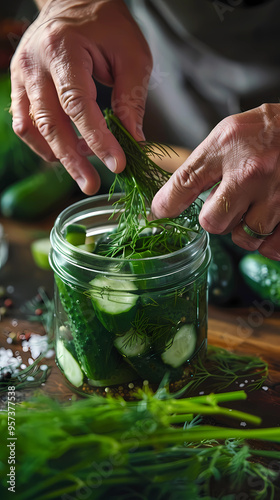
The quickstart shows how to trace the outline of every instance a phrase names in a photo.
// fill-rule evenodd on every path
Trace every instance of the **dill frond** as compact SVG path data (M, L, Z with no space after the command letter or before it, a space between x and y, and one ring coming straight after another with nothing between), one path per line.
M151 156L161 158L165 156L170 156L169 150L174 151L167 146L153 142L138 143L123 126L118 118L113 114L112 110L106 109L104 113L107 125L122 147L127 159L126 167L123 172L117 174L109 192L109 200L112 196L118 184L124 194L114 205L115 210L113 215L118 219L118 228L111 236L111 245L106 255L113 256L122 252L124 256L128 248L133 255L137 241L142 235L144 230L151 230L152 238L147 238L147 249L158 251L163 254L172 252L181 248L200 230L197 207L192 205L178 217L161 219L151 220L150 206L155 195L171 175L161 168L152 160Z

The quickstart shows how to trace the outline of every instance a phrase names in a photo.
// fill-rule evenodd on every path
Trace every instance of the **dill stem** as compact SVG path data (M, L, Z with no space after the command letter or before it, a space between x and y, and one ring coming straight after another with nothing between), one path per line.
M259 457L262 456L262 457L271 458L275 459L280 460L280 451L275 451L256 449L250 448L250 453L251 455L255 455Z
M252 424L259 425L261 422L261 418L256 416L245 413L237 410L233 410L226 408L221 408L218 406L210 406L210 407L202 405L193 405L189 407L192 409L193 413L200 415L215 415L224 416L239 420L244 420ZM176 415L173 417L169 417L168 422L172 423L176 423L183 422L180 415Z
M108 123L109 119L113 121L118 126L134 145L138 149L141 154L141 155L145 154L142 147L141 146L133 137L125 128L120 121L116 118L114 114L109 115L105 113L105 117L108 125ZM166 175L166 172L160 167L155 163L153 161L150 157L149 162L158 170L165 173Z
M163 419L165 424L172 424L190 422L192 419L193 421L194 414L192 413L186 413L188 414L173 415L169 417L166 417Z
M204 395L192 397L190 397L184 400L184 399L172 401L172 405L178 406L178 407L182 404L183 407L185 402L204 404L204 403L209 405L224 402L240 400L244 400L247 399L247 395L245 391L230 391L232 392L225 393Z
M109 120L111 120L118 126L134 145L135 146L138 148L141 153L142 154L143 154L143 150L139 144L133 137L126 129L122 124L120 120L119 119L115 117L115 115L111 113L109 117L109 114L105 113L105 117L108 125Z
M183 431L180 429L173 429L173 432L167 433L161 436L157 435L149 437L139 442L139 447L147 447L154 446L160 449L161 445L171 445L182 444L185 442L200 442L204 440L224 440L229 438L234 439L248 439L280 442L280 428L251 429L245 430L246 429L223 428L212 426L199 426L197 429L193 428ZM124 443L122 447L122 451L129 450L130 446L129 444Z

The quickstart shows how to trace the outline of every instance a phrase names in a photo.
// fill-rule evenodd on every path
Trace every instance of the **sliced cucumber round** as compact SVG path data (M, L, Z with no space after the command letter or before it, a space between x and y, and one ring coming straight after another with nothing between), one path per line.
M197 340L196 331L194 324L183 324L175 334L171 345L166 351L162 353L161 357L164 363L169 365L174 368L178 368L180 366L185 362L190 359L193 354L195 350Z
M130 357L138 356L142 354L148 349L149 343L147 337L142 338L133 331L131 328L128 332L121 336L117 336L114 342L114 344L118 351L124 356L129 358Z
M76 387L80 387L82 385L84 376L82 371L78 363L71 353L67 349L64 342L58 338L56 346L56 354L57 360L65 375L68 380L72 384Z
M127 332L130 328L137 310L138 295L136 294L137 288L133 282L112 279L103 276L94 278L90 283L90 290L91 298L96 315L105 328L110 332L117 334Z

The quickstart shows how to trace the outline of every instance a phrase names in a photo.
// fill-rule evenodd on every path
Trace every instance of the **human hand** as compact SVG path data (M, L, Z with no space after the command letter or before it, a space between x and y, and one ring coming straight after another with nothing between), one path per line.
M228 117L221 121L176 171L156 195L152 204L152 212L157 218L177 216L203 192L220 182L211 192L203 206L199 218L201 226L207 231L214 234L225 234L231 231L233 242L243 248L253 251L257 250L266 257L280 261L280 104L265 104L252 110ZM262 238L257 238L247 234L243 228L244 220L249 228L258 233L267 234L273 231L273 234Z
M35 21L24 34L11 63L12 103L13 129L34 151L47 161L59 160L77 182L84 193L93 194L99 189L100 178L86 156L94 153L103 161L110 170L119 173L125 168L126 160L122 148L107 128L103 115L96 102L96 89L92 76L98 81L113 88L112 97L112 108L124 125L137 140L143 140L142 124L148 83L152 65L152 59L147 43L122 0L59 0L49 0L45 5ZM82 137L77 136L72 123L76 126Z

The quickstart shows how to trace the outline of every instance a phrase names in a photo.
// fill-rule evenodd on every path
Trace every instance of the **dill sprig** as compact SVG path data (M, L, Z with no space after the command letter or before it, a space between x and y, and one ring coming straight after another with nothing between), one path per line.
M124 194L114 205L115 209L114 214L117 218L118 222L117 230L111 236L111 245L106 254L112 256L122 251L123 255L128 247L134 251L136 242L144 231L151 228L154 232L153 237L149 239L149 249L156 249L164 253L168 253L182 247L186 242L182 238L183 234L187 237L187 241L191 238L191 233L198 232L200 228L198 221L198 213L193 205L178 217L155 220L151 220L150 208L153 198L157 192L169 178L170 174L165 171L154 162L152 156L160 159L164 156L170 156L169 152L172 148L153 142L137 142L124 127L118 118L113 114L112 110L106 109L104 113L107 125L122 147L126 156L127 163L124 171L116 175L109 192L109 199L113 196L117 183Z
M15 375L10 366L0 367L0 394L6 393L9 386L14 386L16 391L23 390L29 390L35 387L39 387L46 382L51 371L51 367L48 366L44 371L40 369L40 363L45 357L45 351L37 357L32 364L23 369L17 370ZM5 376L8 372L9 376Z
M262 500L279 498L279 490L276 485L277 471L273 471L266 460L279 460L280 452L275 449L276 444L268 451L262 449L262 441L280 443L280 428L257 428L244 429L204 425L193 415L220 415L257 425L261 422L258 417L219 405L247 398L243 391L181 399L176 399L161 387L159 393L154 394L147 388L138 392L139 401L127 402L122 399L96 396L63 404L45 397L36 397L16 407L17 431L20 438L16 442L17 458L17 500L48 500L60 498L64 500L82 496L86 490L92 500L146 498L157 500L214 498L218 499L233 498L234 494L247 491L251 498ZM6 488L7 450L3 445L0 451L0 464L2 472L0 486ZM0 412L0 431L3 436L7 431L7 412ZM251 447L246 443L247 438L256 440L260 443Z
M205 384L208 390L217 392L224 391L234 384L243 383L242 387L246 386L246 390L256 390L260 389L267 379L268 375L268 364L263 360L256 356L240 355L233 353L222 348L209 345L206 357L202 358L198 357L195 364L193 376L190 381L185 387L186 391L197 391L199 387Z

